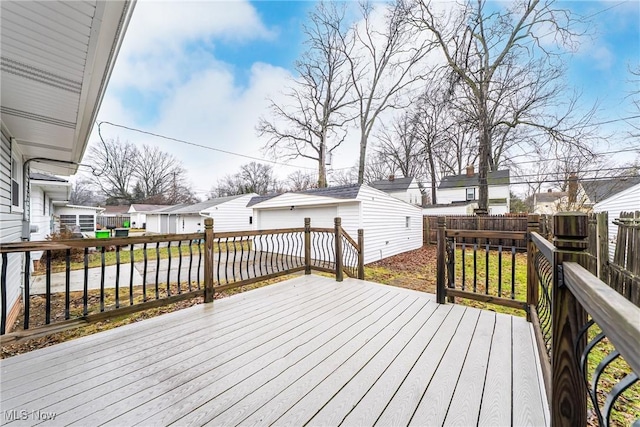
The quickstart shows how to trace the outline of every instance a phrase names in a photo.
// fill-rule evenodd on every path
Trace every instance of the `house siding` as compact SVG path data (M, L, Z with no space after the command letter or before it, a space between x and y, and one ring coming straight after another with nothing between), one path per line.
M489 209L491 214L501 214L508 213L510 208L510 187L505 185L494 185L488 187L488 199L506 199L506 204L502 205L495 205L490 203ZM437 190L437 204L449 204L453 202L460 202L466 200L466 188L474 188L476 199L479 197L479 186L474 186L472 187L464 187L440 189Z
M593 208L595 212L608 212L609 257L611 261L614 255L618 229L618 226L612 222L619 217L621 212L629 212L640 211L640 183L611 197L595 204Z
M202 212L211 216L214 220L214 230L219 232L238 231L247 231L254 228L253 223L250 223L249 218L253 216L253 208L246 208L249 201L257 194L248 194L248 195L236 198L212 207L203 210ZM203 222L205 218L201 218Z
M21 241L22 227L22 213L11 212L11 150L10 135L5 135L4 130L1 134L1 140L0 185L1 189L0 194L0 243L4 243L17 242ZM15 304L20 301L22 293L22 287L24 255L21 253L12 253L7 255L7 309L10 313ZM22 169L22 162L18 165Z
M362 228L364 229L365 248L364 253L364 263L370 263L391 256L422 247L422 209L401 201L380 191L362 185L357 198L361 203ZM406 229L406 217L410 217L410 227Z

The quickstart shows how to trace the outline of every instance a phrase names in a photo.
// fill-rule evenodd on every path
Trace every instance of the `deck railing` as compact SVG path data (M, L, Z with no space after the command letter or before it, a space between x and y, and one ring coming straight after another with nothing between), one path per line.
M38 336L84 324L174 303L187 299L203 297L205 302L213 301L215 293L302 271L308 274L313 270L333 273L340 282L344 273L351 277L364 278L362 229L358 231L357 243L342 229L340 218L336 218L334 228L313 228L307 218L303 227L298 228L215 233L212 219L206 218L204 233L160 235L103 239L80 239L0 244L1 272L0 280L1 300L0 332L3 342ZM24 275L23 308L20 323L21 330L9 334L7 294L8 267L12 253L25 254L22 269ZM31 255L40 256L37 270L31 271Z
M553 219L553 244L538 233L541 229L538 215L530 215L528 220L527 247L526 301L513 297L514 293L522 295L522 283L512 282L515 274L512 269L510 286L502 290L508 294L506 298L501 295L501 265L503 247L484 247L475 240L471 243L472 263L465 260L466 243L458 243L456 238L479 239L519 239L509 233L469 231L463 230L446 230L443 220L438 223L438 302L453 301L453 297L463 297L511 307L515 306L523 308L532 324L551 413L551 424L555 426L587 426L587 396L591 399L593 417L589 420L603 426L610 426L613 407L625 400L622 394L637 382L640 371L640 309L622 295L584 268L588 262L588 222L586 214L568 213L555 215ZM617 376L612 387L604 387L603 373L617 363ZM497 281L492 286L489 277L489 262L497 266ZM480 274L485 276L483 281L476 280ZM484 265L480 265L479 258L484 258ZM466 273L465 266L470 267L470 274Z

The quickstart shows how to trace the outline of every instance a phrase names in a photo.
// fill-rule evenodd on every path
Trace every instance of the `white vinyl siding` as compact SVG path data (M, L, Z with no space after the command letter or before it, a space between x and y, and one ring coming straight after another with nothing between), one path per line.
M631 212L640 211L640 183L594 205L594 212L608 212L608 226L610 259L612 260L614 254L618 230L618 226L612 223L619 217L621 212Z
M422 212L420 208L398 200L386 194L366 186L362 186L357 199L362 203L362 227L364 231L364 262L369 263L411 250L420 248L422 244ZM411 228L406 228L406 217L410 217Z
M60 225L65 225L72 230L77 226L81 232L93 232L96 228L96 216L97 208L83 207L78 207L69 205L71 206L64 206L56 207L54 212L59 221Z
M0 166L0 243L4 243L17 242L21 241L22 227L22 214L12 211L11 190L11 164L12 158L11 149L12 149L9 137L2 132L1 135ZM20 253L8 254L7 261L7 307L9 311L21 297L22 293L22 280L24 256ZM22 167L21 163L18 167Z
M249 218L253 216L253 208L247 208L247 204L257 194L247 194L204 210L201 213L209 215L214 219L214 230L219 232L236 231L245 231L252 230L254 227ZM202 230L204 230L204 221L203 223ZM205 219L201 217L202 221Z

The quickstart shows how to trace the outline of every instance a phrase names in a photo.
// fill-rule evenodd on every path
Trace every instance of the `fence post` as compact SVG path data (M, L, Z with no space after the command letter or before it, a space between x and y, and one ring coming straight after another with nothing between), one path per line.
M597 222L597 275L599 279L606 283L609 283L608 270L609 249L608 228L608 212L604 212L596 214Z
M310 223L310 218L304 218L304 243L305 271L305 275L311 274L311 246Z
M364 230L359 228L357 232L358 234L358 279L364 280L365 276L364 269Z
M213 218L205 218L204 222L205 224L205 241L204 274L204 302L207 303L213 302L214 296L213 273L214 269L213 265L214 259L213 246L214 234L213 225L214 223Z
M423 216L423 246L430 244L430 222L428 216Z
M540 217L538 214L529 214L527 218L527 313L526 311L527 321L531 322L530 311L535 309L538 302L539 294L539 281L534 262L535 250L535 245L531 237L531 232L540 232L540 227L539 223Z
M341 282L343 281L343 271L342 248L342 237L341 218L337 216L334 220L335 236L335 263L336 277L336 281Z
M584 334L580 343L575 343L579 330L586 322L586 313L570 291L564 284L562 274L562 262L577 262L584 266L586 258L585 253L588 246L588 218L586 214L574 212L567 212L554 215L553 222L555 252L553 265L554 271L552 293L552 357L551 426L586 426L586 396L578 362L576 358L575 349L586 346L586 338Z
M445 303L446 289L445 290L446 282L446 265L445 261L446 243L446 236L445 217L438 217L437 220L437 290L436 295L438 303L443 304Z

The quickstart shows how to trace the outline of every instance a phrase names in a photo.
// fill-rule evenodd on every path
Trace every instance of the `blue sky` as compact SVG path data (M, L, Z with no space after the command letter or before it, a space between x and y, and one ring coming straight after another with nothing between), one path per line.
M293 64L304 48L302 27L315 3L308 1L265 1L249 2L237 0L200 2L138 2L98 119L108 121L258 158L265 157L260 148L265 143L256 136L255 125L259 117L266 114L267 98L281 99L283 89L294 70ZM607 121L635 115L628 92L639 89L637 83L629 82L628 68L640 64L640 2L635 0L619 1L571 1L560 4L584 15L592 16L590 35L576 52L567 57L567 84L582 93L584 107L599 102L598 120ZM223 175L235 172L248 159L158 139L105 125L102 130L105 137L126 139L138 144L157 145L173 154L183 162L198 193L202 197ZM356 148L346 143L337 154L333 168L351 167L356 162ZM295 159L290 167L276 167L282 178L299 166L313 169L313 162ZM624 139L619 135L607 140L614 147L624 145ZM609 133L617 132L621 123L613 123L602 127Z

